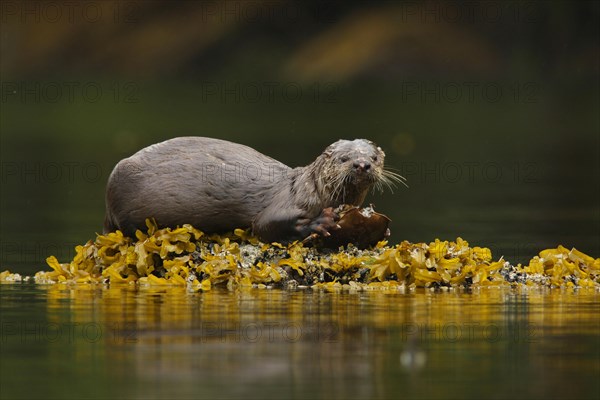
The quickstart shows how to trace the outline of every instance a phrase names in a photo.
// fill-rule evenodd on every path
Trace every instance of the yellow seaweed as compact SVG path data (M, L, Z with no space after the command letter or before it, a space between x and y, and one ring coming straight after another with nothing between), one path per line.
M95 240L75 247L75 255L69 263L60 263L56 257L50 255L46 261L51 270L37 272L33 278L34 282L47 284L60 283L77 285L108 284L171 285L184 286L196 290L211 290L215 285L229 288L283 286L298 280L291 288L298 284L328 290L375 290L395 290L418 287L446 286L548 285L556 287L600 288L600 259L591 257L576 249L568 249L563 246L542 250L525 265L512 265L504 259L494 260L489 247L470 247L469 243L460 237L453 241L435 240L429 243L412 243L405 241L392 246L383 240L370 250L359 250L350 245L335 252L321 252L297 242L288 245L262 243L247 230L238 229L229 234L208 236L188 224L174 229L158 229L154 220L147 220L147 232L136 231L136 241L126 237L119 231L98 235ZM14 283L23 281L21 276L5 271L0 274L0 283ZM242 245L255 250L253 258L243 257L240 249Z

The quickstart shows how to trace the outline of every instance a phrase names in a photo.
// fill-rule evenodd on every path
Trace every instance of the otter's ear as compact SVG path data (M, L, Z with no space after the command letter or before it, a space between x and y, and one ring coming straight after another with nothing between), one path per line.
M382 149L381 147L377 147L377 149L385 158L385 153Z
M332 156L333 152L333 145L329 145L324 151L323 154L328 158Z

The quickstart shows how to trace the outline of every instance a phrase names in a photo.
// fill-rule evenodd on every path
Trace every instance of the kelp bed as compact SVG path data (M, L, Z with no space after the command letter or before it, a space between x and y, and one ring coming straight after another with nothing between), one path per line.
M0 283L33 282L40 284L136 284L140 286L163 285L178 285L193 290L207 290L221 286L231 289L247 287L315 288L361 290L391 289L404 290L418 287L446 289L488 286L528 286L600 288L600 258L595 259L575 249L568 249L562 246L542 251L526 265L514 265L503 259L493 260L490 249L482 247L470 247L468 242L460 238L455 241L435 241L428 244L404 242L391 246L384 240L369 250L361 250L351 245L332 251L303 246L299 241L288 245L261 243L247 231L240 230L224 235L206 235L189 225L174 229L159 229L149 221L147 234L137 230L137 241L123 236L120 231L97 236L96 240L76 247L76 254L70 263L61 263L52 255L46 261L53 271L40 271L33 277L25 277L5 271L0 274Z

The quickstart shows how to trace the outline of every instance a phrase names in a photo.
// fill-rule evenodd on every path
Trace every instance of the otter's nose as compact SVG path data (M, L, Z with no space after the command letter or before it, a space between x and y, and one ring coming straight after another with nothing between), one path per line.
M367 171L369 170L371 166L370 163L364 160L357 160L359 161L354 161L353 166L356 170L363 171Z

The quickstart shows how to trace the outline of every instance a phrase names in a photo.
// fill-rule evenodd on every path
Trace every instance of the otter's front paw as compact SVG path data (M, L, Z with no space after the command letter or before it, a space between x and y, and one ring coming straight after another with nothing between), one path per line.
M332 207L328 207L323 210L319 216L311 220L309 219L302 219L298 221L297 230L304 236L315 234L321 235L326 237L330 235L330 231L340 229L340 226L336 222L340 220L338 214L334 212Z

